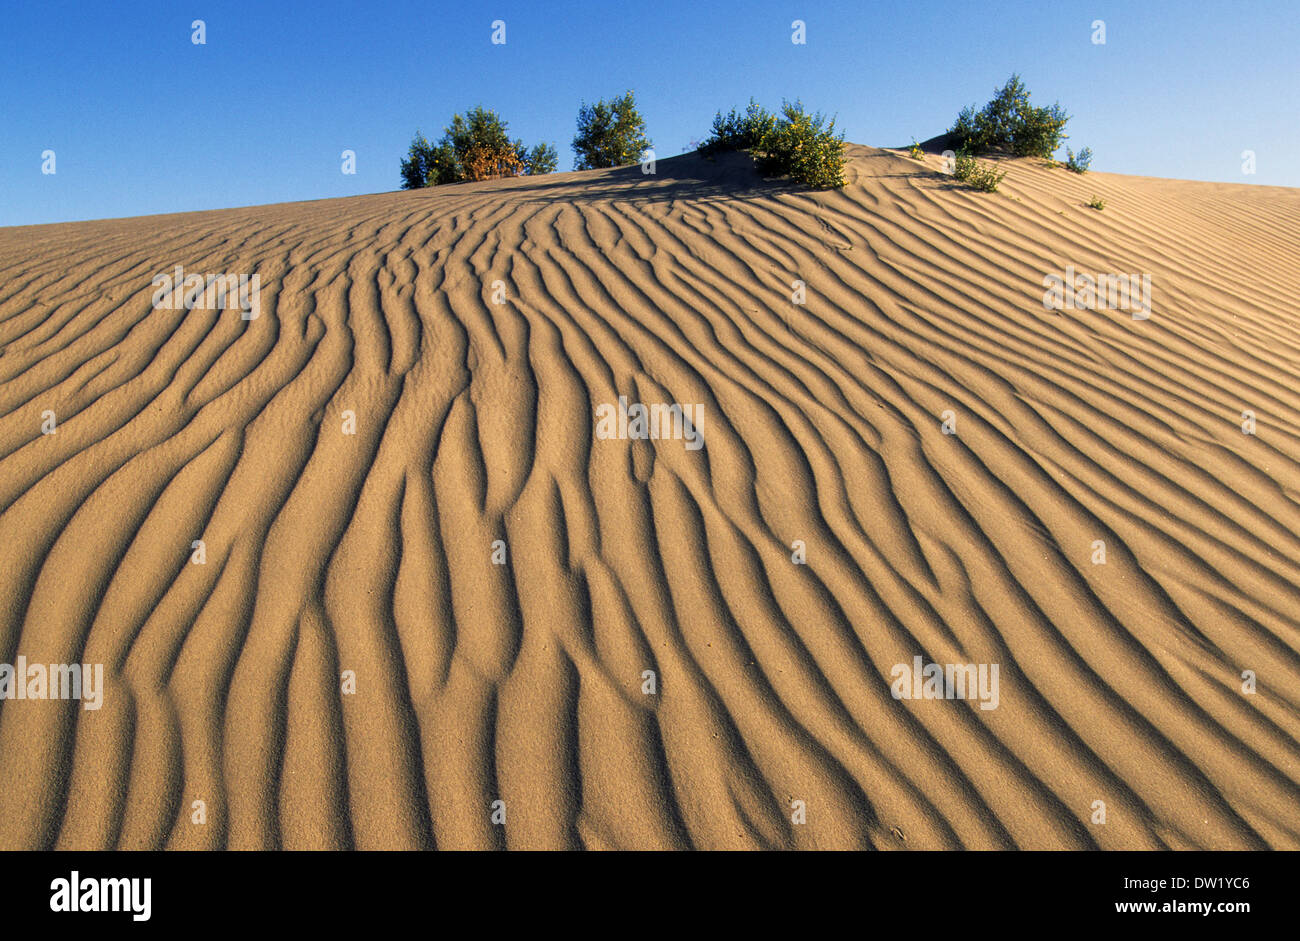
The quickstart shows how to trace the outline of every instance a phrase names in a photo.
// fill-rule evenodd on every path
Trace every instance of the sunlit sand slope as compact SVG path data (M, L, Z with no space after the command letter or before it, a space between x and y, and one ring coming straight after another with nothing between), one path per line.
M1248 848L1300 845L1300 191L1048 170L1037 161L1011 161L999 194L974 194L941 173L941 160L853 146L845 190L818 194L757 178L745 158L661 160L653 177L637 167L267 207L0 230L0 664L103 664L102 701L0 698L0 846L68 848ZM155 274L257 274L260 316L246 321L236 309L154 309ZM1046 308L1044 279L1074 272L1150 275L1150 312ZM915 659L997 668L996 698L895 698ZM696 419L679 437L598 436L598 409L626 403L687 406Z

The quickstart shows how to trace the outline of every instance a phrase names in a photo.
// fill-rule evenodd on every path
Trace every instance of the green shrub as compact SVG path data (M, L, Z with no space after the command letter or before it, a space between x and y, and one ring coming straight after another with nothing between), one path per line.
M924 153L919 143L913 138L911 146L909 148L909 155L914 159L924 161Z
M760 169L766 174L784 176L815 189L844 187L844 134L835 135L833 118L828 124L824 115L807 113L800 102L784 102L780 118L774 116L752 100L743 116L732 109L725 118L720 111L716 115L711 135L697 150L707 156L727 150L746 150L754 157Z
M1105 209L1105 201L1095 195L1094 195L1087 204L1088 207L1100 211Z
M1067 169L1079 174L1084 174L1088 171L1093 154L1089 147L1085 147L1076 155L1072 150L1067 147L1067 160L1065 165Z
M430 144L418 131L400 168L403 189L450 183L553 172L557 162L555 148L547 144L538 144L529 152L521 140L511 141L508 136L508 125L494 112L477 106L462 115L456 113L437 145Z
M775 128L776 118L751 98L745 113L740 115L733 107L725 118L719 110L715 117L711 134L697 149L701 154L712 155L722 151L735 150L752 151L759 147L764 139Z
M427 185L428 175L433 163L435 149L418 130L408 150L408 157L401 161L400 171L403 189L414 189Z
M782 114L760 145L759 166L764 172L788 176L795 181L816 189L839 188L845 185L843 170L845 162L843 132L836 136L834 118L828 124L823 115L806 113L800 101L783 103Z
M954 176L974 189L986 192L995 192L1006 175L1005 171L999 172L993 165L981 165L964 145L956 154Z
M1003 150L1019 156L1034 156L1050 158L1065 137L1064 129L1069 117L1058 103L1050 107L1034 107L1030 102L1030 95L1018 76L1014 73L1007 82L979 112L972 106L963 109L950 131L957 147L967 147L974 155Z
M580 107L577 122L577 134L571 143L576 156L575 168L581 170L622 166L637 163L652 144L645 134L646 125L636 106L633 92L629 90L622 97L607 101L601 100L590 106L584 102Z
M526 161L529 175L539 175L554 172L558 163L558 155L556 149L548 143L539 143L529 151Z

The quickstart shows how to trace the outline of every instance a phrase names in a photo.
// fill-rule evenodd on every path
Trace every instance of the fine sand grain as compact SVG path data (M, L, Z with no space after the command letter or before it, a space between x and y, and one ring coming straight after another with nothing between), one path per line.
M846 189L815 193L757 177L743 156L662 159L652 177L634 167L235 210L0 229L0 663L104 664L103 702L0 699L0 848L1300 848L1300 191L1069 172L1015 159L998 194L974 194L940 172L941 159L851 145ZM236 310L153 310L153 277L180 265L189 273L258 274L261 316L245 321ZM1114 310L1045 310L1044 276L1075 271L1151 275L1151 318ZM924 663L999 665L997 708L969 700L894 699L892 667ZM695 407L703 443L596 436L596 409L619 400Z

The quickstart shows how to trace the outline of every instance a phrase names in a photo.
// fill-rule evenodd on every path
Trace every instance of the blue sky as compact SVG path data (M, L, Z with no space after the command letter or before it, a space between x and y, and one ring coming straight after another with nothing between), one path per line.
M634 89L659 158L679 153L707 134L715 110L744 105L751 95L772 109L786 97L835 115L851 142L896 147L943 132L966 103L983 104L1014 70L1021 74L1039 105L1060 101L1072 115L1070 145L1093 147L1095 171L1300 187L1300 11L1292 0L1236 2L846 2L545 2L223 2L123 3L7 3L0 19L0 226L139 215L383 192L399 188L398 165L417 127L434 139L453 113L480 103L499 112L525 143L554 142L564 171L572 167L571 143L578 104ZM506 21L506 45L491 44L491 23ZM791 43L791 22L806 22L806 45ZM356 174L341 173L343 150L356 151ZM191 43L191 22L206 23L206 45ZM1106 45L1092 43L1092 21L1105 20ZM1243 150L1255 151L1257 174L1242 174ZM56 174L41 173L45 150L54 150Z

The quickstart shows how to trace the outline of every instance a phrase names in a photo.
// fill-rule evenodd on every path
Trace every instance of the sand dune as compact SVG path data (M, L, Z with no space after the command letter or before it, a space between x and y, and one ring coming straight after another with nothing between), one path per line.
M1017 159L997 195L975 194L900 153L853 146L845 190L817 194L757 178L744 157L663 159L652 178L632 168L224 211L0 230L0 662L104 664L103 705L0 699L0 848L1300 848L1300 191L1058 171ZM153 277L180 264L186 272L258 274L261 311L152 309ZM1044 309L1045 275L1075 271L1150 274L1152 312ZM999 665L998 701L895 699L891 668L922 662ZM595 410L619 400L696 406L702 442L597 437Z

